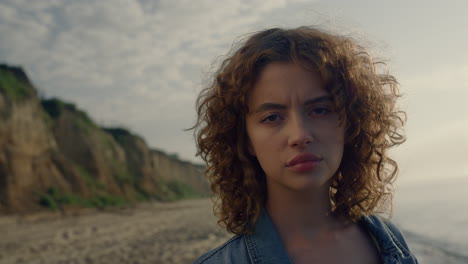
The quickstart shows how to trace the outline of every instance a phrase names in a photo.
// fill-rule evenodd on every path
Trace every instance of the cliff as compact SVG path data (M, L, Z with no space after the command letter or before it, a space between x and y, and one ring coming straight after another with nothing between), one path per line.
M142 138L122 128L101 128L83 111L78 109L72 104L56 99L40 100L34 87L26 75L20 68L0 64L0 213L17 212L27 212L45 207L63 209L70 205L74 207L115 205L149 199L170 200L192 196L205 195L209 194L209 187L203 176L203 166L186 162L149 147Z

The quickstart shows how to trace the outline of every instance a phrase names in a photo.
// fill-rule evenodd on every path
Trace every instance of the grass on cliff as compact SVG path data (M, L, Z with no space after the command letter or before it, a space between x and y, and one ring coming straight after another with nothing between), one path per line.
M120 207L131 203L131 201L123 197L113 195L102 192L89 198L85 198L77 194L64 192L54 187L50 187L44 192L39 195L39 204L44 207L53 210L61 210L70 205L81 207L96 208ZM141 201L156 200L163 201L175 201L183 199L187 199L209 197L209 193L201 193L196 191L189 185L176 180L169 181L164 181L159 184L159 190L155 194L138 191L137 187L136 200Z
M125 143L128 138L136 137L129 131L130 130L121 127L109 128L111 127L107 128L103 128L103 130L109 134L118 142L122 144L123 143Z
M85 183L87 187L92 188L90 189L94 191L97 190L104 189L104 185L98 181L83 167L79 165L75 164L75 167L81 177Z
M205 197L209 197L209 193L203 193L195 191L190 185L181 182L176 180L172 180L168 181L164 181L160 182L159 187L159 191L158 198L164 201L172 201L184 199L199 198Z
M25 98L31 95L32 91L32 90L27 83L21 81L12 73L11 72L0 69L0 92L2 92L6 94L6 96L14 100L17 100Z
M39 204L45 207L53 210L62 209L68 205L73 205L83 207L91 207L100 208L120 206L127 204L128 202L125 198L112 195L108 194L102 194L96 195L90 198L84 198L76 194L63 192L54 187L50 187L46 192L40 195Z
M74 104L66 102L56 98L50 99L44 99L40 101L44 109L48 114L51 118L56 119L66 111L73 113L74 121L78 128L83 131L87 131L89 127L90 128L97 128L97 126L91 119L86 112L79 110Z

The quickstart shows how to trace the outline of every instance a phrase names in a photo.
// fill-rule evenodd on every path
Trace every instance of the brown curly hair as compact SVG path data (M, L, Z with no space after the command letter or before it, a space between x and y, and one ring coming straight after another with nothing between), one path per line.
M325 84L325 89L331 94L341 119L345 121L345 142L343 158L341 164L330 183L330 199L332 206L332 215L354 221L365 215L384 212L391 203L393 191L392 184L396 176L398 167L395 161L388 157L387 149L405 142L405 137L402 130L406 117L405 113L396 109L396 101L399 96L398 84L395 78L387 72L385 63L373 59L365 49L350 37L334 35L312 27L301 27L294 29L285 29L275 28L262 31L252 35L222 63L211 85L202 90L197 101L198 118L194 127L199 154L207 164L206 174L210 182L213 195L216 199L215 213L219 216L219 223L225 226L228 231L236 234L251 233L254 225L265 203L267 195L266 178L256 158L249 154L245 118L249 110L247 104L247 96L265 66L274 62L295 63L311 71L318 71Z

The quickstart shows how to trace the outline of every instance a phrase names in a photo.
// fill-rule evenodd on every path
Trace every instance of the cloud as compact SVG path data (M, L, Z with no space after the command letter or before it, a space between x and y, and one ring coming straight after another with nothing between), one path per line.
M99 123L106 125L123 125L142 135L150 145L172 152L178 152L181 157L192 160L196 149L190 133L182 130L193 125L195 114L194 104L196 96L212 70L212 62L216 66L231 47L233 41L249 32L272 26L292 26L315 23L326 15L319 13L321 9L309 1L272 0L268 1L214 1L202 0L198 1L146 0L133 1L127 0L82 0L78 1L56 0L33 1L19 0L0 1L0 36L8 36L0 39L0 61L22 65L40 90L48 96L56 96L73 102L90 113ZM452 122L462 122L466 120L467 107L463 98L468 98L467 79L468 66L458 67L437 64L429 70L401 80L403 92L407 94L404 103L409 115L408 127L409 143L415 153L423 152L423 146L435 138L444 142L443 132L435 132L434 127L450 127ZM329 10L345 15L347 11L338 6L329 5ZM444 146L455 146L453 139ZM451 137L456 139L460 135L455 132ZM438 148L444 149L442 142ZM393 22L389 27L394 28Z
M80 107L90 112L91 116L101 123L110 125L117 124L126 126L145 137L151 145L179 153L183 158L192 159L195 151L190 134L181 130L193 125L195 96L200 89L204 72L209 72L212 61L229 50L232 40L241 35L258 29L266 23L269 14L290 8L298 8L302 1L273 0L269 1L213 1L203 0L195 2L191 1L109 0L96 1L92 0L70 1L63 0L43 1L29 1L12 0L0 2L0 35L9 37L0 39L0 61L23 65L41 92L49 96L56 96L76 103Z
M465 161L468 156L468 106L465 101L468 96L468 65L463 66L457 65L435 65L430 71L426 71L407 79L401 80L402 90L404 94L403 105L408 114L407 131L408 140L394 152L404 174L412 181L417 180L445 177L459 177L463 175L468 175L468 168Z
M404 86L408 87L408 93L417 92L441 92L441 93L449 91L468 91L468 74L467 76L468 68L468 64L464 65L435 65L428 71L423 72L415 76L412 76L408 79L404 80Z
M453 65L451 66L435 66L429 71L424 72L406 79L401 80L403 99L402 103L403 107L408 113L408 128L410 132L422 135L427 134L431 135L435 128L444 127L455 121L460 122L468 120L468 105L464 102L468 96L468 77L465 72L468 72L468 65Z

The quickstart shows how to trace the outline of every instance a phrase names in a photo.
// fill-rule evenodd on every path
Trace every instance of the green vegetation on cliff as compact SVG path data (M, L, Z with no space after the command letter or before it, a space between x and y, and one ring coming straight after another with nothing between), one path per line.
M118 127L114 127L116 128L103 128L104 130L105 131L110 134L120 143L125 143L128 138L130 137L134 137L134 135L128 130L124 128Z
M54 187L50 187L45 193L40 194L39 203L43 206L52 210L62 209L67 206L74 205L74 206L102 208L120 206L127 204L129 202L125 198L105 193L97 194L92 197L88 198L84 198L83 196L72 193L67 193L60 190Z
M16 100L20 100L30 96L34 92L27 80L22 80L16 77L13 71L9 71L2 67L0 67L0 92L5 94L9 98Z
M105 188L102 183L101 183L94 177L89 173L90 172L81 166L75 164L75 167L78 172L78 173L84 182L86 186L90 188L91 191L97 191Z
M157 194L149 194L143 191L138 193L133 201L127 198L110 194L105 191L102 187L97 185L90 175L87 175L87 182L96 189L94 194L89 197L85 197L79 194L67 192L64 192L55 187L50 187L44 192L38 193L39 199L39 204L44 207L53 210L62 210L68 206L90 207L95 208L120 207L138 201L146 201L151 199L155 199L161 201L174 201L182 199L200 198L210 196L206 193L197 192L189 185L176 180L160 182L159 189Z
M60 117L65 111L72 113L74 117L74 121L78 127L85 131L90 127L97 128L96 124L90 119L86 112L79 110L75 105L71 103L65 102L57 98L53 98L49 99L45 99L41 100L42 108L48 113L51 118L56 119Z
M208 197L210 194L199 192L195 190L189 185L176 180L171 180L169 181L161 181L159 189L162 197L159 199L167 201L172 201L182 199L199 198L204 197Z

